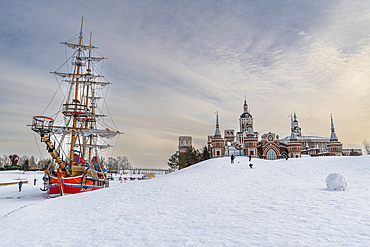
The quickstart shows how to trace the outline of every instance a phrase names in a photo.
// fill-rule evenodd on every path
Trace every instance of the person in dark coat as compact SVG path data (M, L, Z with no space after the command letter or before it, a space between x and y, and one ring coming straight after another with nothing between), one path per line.
M251 158L251 153L249 156L249 161L250 163L252 156Z
M21 190L23 183L21 180L18 184L19 186L19 192L21 192Z
M232 153L231 158L231 164L234 164L234 161L235 157Z

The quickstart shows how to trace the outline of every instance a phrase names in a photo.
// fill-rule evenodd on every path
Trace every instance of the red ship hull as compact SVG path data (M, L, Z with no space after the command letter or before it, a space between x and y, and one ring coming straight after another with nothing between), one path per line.
M48 189L47 193L50 194L73 194L85 192L100 189L105 187L105 180L99 179L95 179L90 177L76 176L74 177L62 177L61 179L60 186L58 183L58 178L56 177L51 177L46 187Z

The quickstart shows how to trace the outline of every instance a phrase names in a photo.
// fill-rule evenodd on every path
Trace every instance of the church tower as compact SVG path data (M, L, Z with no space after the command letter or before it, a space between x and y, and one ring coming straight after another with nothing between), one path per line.
M294 114L294 119L293 123L294 127L294 131L299 138L301 135L301 129L298 125L298 122L297 117L295 111Z
M252 130L251 117L249 114L248 119L248 129L246 133L245 135L244 133L244 152L246 156L257 157L257 150L258 136Z
M327 144L328 151L330 154L330 156L342 156L342 143L338 141L337 135L336 135L333 122L333 118L331 114L331 131L330 142L331 143Z
M301 150L302 146L301 145L298 141L297 139L297 135L294 128L294 122L291 114L291 134L289 140L287 144L288 154L289 158L300 158L301 156Z
M251 127L251 131L253 132L253 118L251 114L249 113L250 109L248 109L248 105L246 99L244 101L243 110L244 112L240 115L239 122L240 130L241 131L237 132L237 139L236 141L241 144L244 143L245 132L247 132L249 127Z
M246 112L248 112L248 106L246 100L246 98L244 102L243 108L244 112L243 110L244 114Z
M187 148L191 148L192 146L192 137L190 136L179 136L179 142L178 149L179 153L185 153Z
M218 113L217 111L216 124L216 128L215 133L212 139L211 146L211 156L212 158L216 157L220 157L224 156L225 149L224 146L224 140L221 136L221 133L219 129L219 122Z

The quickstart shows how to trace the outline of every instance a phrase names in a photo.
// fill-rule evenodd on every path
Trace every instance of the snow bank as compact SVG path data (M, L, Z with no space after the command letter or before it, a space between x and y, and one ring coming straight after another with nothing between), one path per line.
M338 190L343 191L346 189L347 184L345 179L343 175L339 173L332 173L331 175L330 173L326 179L326 182L327 188L334 190Z
M321 157L270 161L257 159L253 159L254 169L249 168L248 157L237 157L235 164L230 164L230 157L208 160L176 172L149 180L131 181L120 182L115 178L108 188L85 193L47 199L43 199L43 192L38 189L43 185L40 179L35 186L31 181L39 174L26 173L30 180L29 184L25 184L22 192L18 192L17 185L0 187L0 212L0 216L1 246L155 246L167 247L186 246L334 246L370 246L370 214L369 209L370 187L370 156L349 157ZM334 170L346 176L351 181L345 193L333 193L327 190L323 181ZM21 175L9 174L9 179Z

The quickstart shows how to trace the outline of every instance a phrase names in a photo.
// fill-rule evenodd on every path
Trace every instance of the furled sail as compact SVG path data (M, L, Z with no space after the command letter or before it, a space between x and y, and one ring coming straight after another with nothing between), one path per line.
M85 146L82 144L76 144L76 146L82 146L80 147L84 146L86 148L93 149L98 148L96 149L102 150L112 147L111 145L106 145L108 144L102 145L96 144L98 145L92 144L85 144Z
M95 47L90 45L84 45L69 43L65 42L61 42L61 44L65 44L66 45L70 48L74 49L78 48L83 50L87 50L96 49L99 47Z
M67 73L59 72L49 72L55 74L62 77L72 77L77 79L81 78L92 79L104 77L105 76L100 75L88 74L90 73L82 74Z
M103 130L95 129L74 129L75 133L79 134L85 137L88 137L93 135L97 135L100 137L109 139L114 138L117 134L121 134L120 133L119 131ZM72 129L58 128L54 128L53 131L54 134L72 134Z

